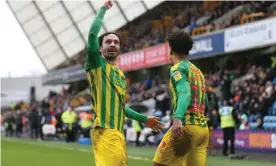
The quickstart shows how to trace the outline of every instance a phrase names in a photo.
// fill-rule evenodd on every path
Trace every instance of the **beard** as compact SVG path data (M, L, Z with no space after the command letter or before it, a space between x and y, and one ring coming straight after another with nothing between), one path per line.
M119 55L117 53L113 53L111 54L109 53L105 55L104 58L108 61L115 61Z
M104 58L108 61L115 61L119 55L120 53L117 48L107 48L109 49L105 50Z

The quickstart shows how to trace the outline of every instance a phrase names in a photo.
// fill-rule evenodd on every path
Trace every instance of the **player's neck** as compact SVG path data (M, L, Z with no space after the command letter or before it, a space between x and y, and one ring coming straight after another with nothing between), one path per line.
M109 60L108 63L112 65L116 66L116 61Z
M177 64L183 61L187 61L188 59L188 57L186 56L182 56L180 57L175 59L174 64Z

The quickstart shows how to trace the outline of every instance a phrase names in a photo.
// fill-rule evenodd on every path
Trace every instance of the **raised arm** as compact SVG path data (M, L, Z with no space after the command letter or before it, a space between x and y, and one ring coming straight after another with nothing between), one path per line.
M88 34L88 38L87 49L88 50L92 52L99 51L99 47L98 38L97 39L98 35L98 34L101 28L103 20L106 10L106 9L103 5L100 10L96 16L96 17L91 26Z
M86 51L85 70L87 71L91 69L92 68L96 68L100 66L101 64L102 59L101 55L99 51L98 34L101 28L103 20L106 10L110 8L112 5L113 4L109 1L106 1L103 7L102 6L91 26L88 35L88 41Z

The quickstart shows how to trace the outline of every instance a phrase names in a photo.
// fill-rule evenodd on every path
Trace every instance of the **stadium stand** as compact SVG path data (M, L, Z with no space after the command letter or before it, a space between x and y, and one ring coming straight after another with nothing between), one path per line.
M166 1L153 10L146 13L132 22L117 30L117 31L122 37L124 41L123 53L136 50L142 49L160 44L166 42L166 36L171 32L177 30L185 30L194 36L201 35L233 26L256 21L262 19L275 16L273 5L276 6L272 1L259 1L255 2L239 1L211 1L187 3L183 1L175 2ZM79 64L84 64L84 52L82 52L78 58L70 63L70 65ZM140 40L136 40L138 37Z
M272 130L276 129L275 103L276 93L276 84L272 84L271 80L275 79L275 69L274 71L270 68L257 67L254 65L247 65L245 71L238 69L234 71L220 70L212 74L206 74L208 88L209 104L209 111L208 113L212 120L212 125L216 128L219 126L217 112L223 100L227 100L230 105L234 106L236 114L238 115L237 121L238 123L237 128L241 130L252 129L259 129ZM141 103L149 107L149 113L165 118L171 109L168 88L168 80L164 80L160 77L156 76L155 78L148 78L144 80L146 81L133 83L129 85L128 92L130 95L129 104L134 103ZM44 112L47 118L47 123L51 123L51 116L55 116L59 110L66 110L69 104L76 107L83 106L89 106L91 102L88 88L81 92L77 89L72 87L67 90L64 89L62 93L58 94L54 92L50 92L48 96L40 104L41 108ZM5 119L12 123L22 120L22 117L29 117L29 111L24 111L33 109L33 104L29 105L19 102L14 106L13 110L22 110L22 111L14 112L8 111L3 114L3 119ZM248 78L241 81L237 82L242 78ZM231 92L230 86L233 87ZM62 123L60 120L58 123ZM12 115L13 118L9 117Z
M138 50L157 45L166 42L166 37L170 32L178 30L185 30L194 36L203 35L237 25L250 23L276 15L275 10L276 3L271 1L261 1L257 2L241 1L215 1L209 2L206 1L202 2L164 2L128 24L117 30L122 36L125 42L124 53L131 51ZM276 130L276 87L275 68L265 67L255 62L236 65L234 63L230 70L223 66L215 70L204 71L208 87L209 107L207 115L211 121L213 128L219 127L218 110L224 100L234 107L237 118L237 129L244 130L260 130L258 129L272 130ZM10 125L24 125L27 132L28 130L28 116L31 120L31 110L38 110L40 117L44 116L47 117L44 123L52 123L52 117L56 118L58 124L62 123L60 119L60 115L70 104L75 107L86 106L90 106L91 100L87 83L82 82L72 83L69 89L65 89L59 94L51 91L44 101L40 101L28 104L19 102L14 106L1 113L1 123L6 124L6 131L14 132ZM141 81L133 81L127 76L129 99L128 104L141 103L149 107L148 113L163 117L168 122L168 116L171 112L170 97L168 88L170 82L159 74L154 77L149 77ZM55 69L84 63L85 51L82 51L79 55L70 60L71 63L60 65ZM19 110L16 112L11 110Z
M152 13L147 13L138 20L123 28L119 30L124 38L126 42L125 52L130 51L141 49L159 44L165 42L167 34L171 32L177 30L183 29L187 27L189 32L194 36L214 31L214 30L223 29L235 25L251 22L262 19L266 17L272 16L270 6L272 2L256 2L218 1L214 1L212 2L208 2L187 4L186 2L178 2L176 3L166 2L156 9L154 15L155 16L160 16L152 19L149 15ZM218 18L223 16L223 13L227 13L240 5L246 6L240 11L232 16L232 18L226 21L222 22L222 24L217 26L213 22ZM198 24L197 20L203 16L208 18L203 22ZM151 25L146 23L151 19ZM140 42L137 42L137 38L141 38ZM163 12L160 11L165 11L165 15ZM175 20L172 18L176 18Z

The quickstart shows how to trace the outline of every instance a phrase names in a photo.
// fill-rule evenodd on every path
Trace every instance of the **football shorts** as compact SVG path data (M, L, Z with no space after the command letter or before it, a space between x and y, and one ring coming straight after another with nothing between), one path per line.
M154 158L154 162L160 164L171 166L205 166L206 162L207 150L209 142L209 132L208 127L204 127L196 125L186 125L182 128L184 133L183 137L179 138L174 138L171 127L167 132L159 145Z
M118 131L114 129L106 129L98 127L92 129L91 136L92 145L95 159L96 166L126 166L127 164L126 143L124 135Z

